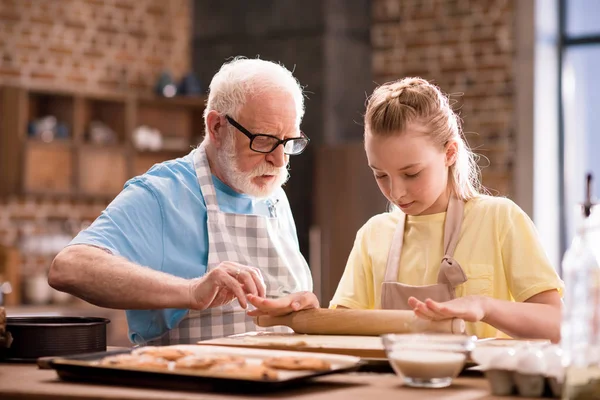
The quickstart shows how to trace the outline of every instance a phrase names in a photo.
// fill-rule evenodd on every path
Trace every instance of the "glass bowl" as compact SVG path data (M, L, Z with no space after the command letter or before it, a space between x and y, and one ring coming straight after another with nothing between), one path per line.
M475 346L477 338L472 336L445 334L387 334L381 336L389 362L396 373L403 381L405 385L413 387L440 388L450 386L453 380L462 370L470 352Z

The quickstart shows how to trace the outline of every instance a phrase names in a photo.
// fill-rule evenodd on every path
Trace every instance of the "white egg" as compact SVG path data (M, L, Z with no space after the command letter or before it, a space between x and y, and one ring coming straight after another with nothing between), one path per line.
M515 349L511 347L505 347L500 351L496 352L489 362L489 369L494 369L510 371L514 371L517 366L517 362L518 358Z
M543 350L543 354L545 359L546 365L546 376L556 378L558 382L562 382L564 378L565 374L565 370L563 358L563 353L559 346L553 345L547 347Z
M546 362L544 357L544 353L538 348L534 347L524 348L519 351L518 358L517 372L524 374L532 375L545 374L546 372Z

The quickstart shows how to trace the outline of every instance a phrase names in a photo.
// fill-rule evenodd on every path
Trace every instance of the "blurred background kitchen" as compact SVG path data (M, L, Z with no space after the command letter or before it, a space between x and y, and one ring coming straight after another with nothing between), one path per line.
M438 84L451 98L464 121L465 138L481 157L483 182L494 195L509 196L533 218L556 269L574 232L575 205L583 200L585 172L596 172L595 193L600 193L600 80L594 77L600 69L600 0L168 0L0 0L0 286L13 291L1 298L10 315L36 312L110 317L108 345L128 345L124 312L97 308L48 287L46 273L55 254L99 215L128 179L146 171L153 163L185 155L203 136L202 112L209 80L226 59L238 55L276 60L293 70L307 91L306 116L301 128L312 140L307 152L292 159L291 179L285 187L294 212L302 251L312 267L316 293L326 305L333 294L358 228L371 216L387 208L367 166L362 145L362 116L366 95L378 84L405 76L421 76Z

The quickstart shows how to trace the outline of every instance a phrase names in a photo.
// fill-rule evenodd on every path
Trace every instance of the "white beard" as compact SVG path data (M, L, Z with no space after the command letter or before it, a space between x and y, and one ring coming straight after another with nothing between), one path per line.
M258 198L266 198L270 196L285 183L289 178L288 165L278 168L264 162L251 171L247 172L241 172L238 166L234 140L233 136L229 136L224 142L223 148L217 151L217 161L222 172L224 178L231 187L238 192ZM253 182L253 178L258 177L264 175L276 175L274 182L264 185L258 185Z

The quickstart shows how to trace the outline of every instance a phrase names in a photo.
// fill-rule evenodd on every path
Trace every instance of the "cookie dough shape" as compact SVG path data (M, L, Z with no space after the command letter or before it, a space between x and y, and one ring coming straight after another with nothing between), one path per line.
M253 365L217 364L209 369L210 372L215 374L215 376L225 376L231 378L257 380L269 381L270 380L278 380L278 372L270 368L260 365Z
M128 367L145 368L149 368L168 369L170 363L165 359L148 356L138 356L130 354L119 355L106 357L99 362L99 365L106 366Z
M191 351L173 347L169 346L147 346L145 347L141 347L133 350L131 354L135 356L139 356L143 355L147 356L158 357L165 359L169 361L175 361L181 358L195 354Z
M178 359L175 364L175 369L200 370L206 370L216 365L220 365L224 364L241 366L246 363L245 359L241 357L231 356L188 356Z
M288 357L274 357L263 360L263 365L270 368L285 370L292 370L297 371L301 370L314 371L327 371L331 369L331 365L328 361L314 357L295 357L292 356Z

